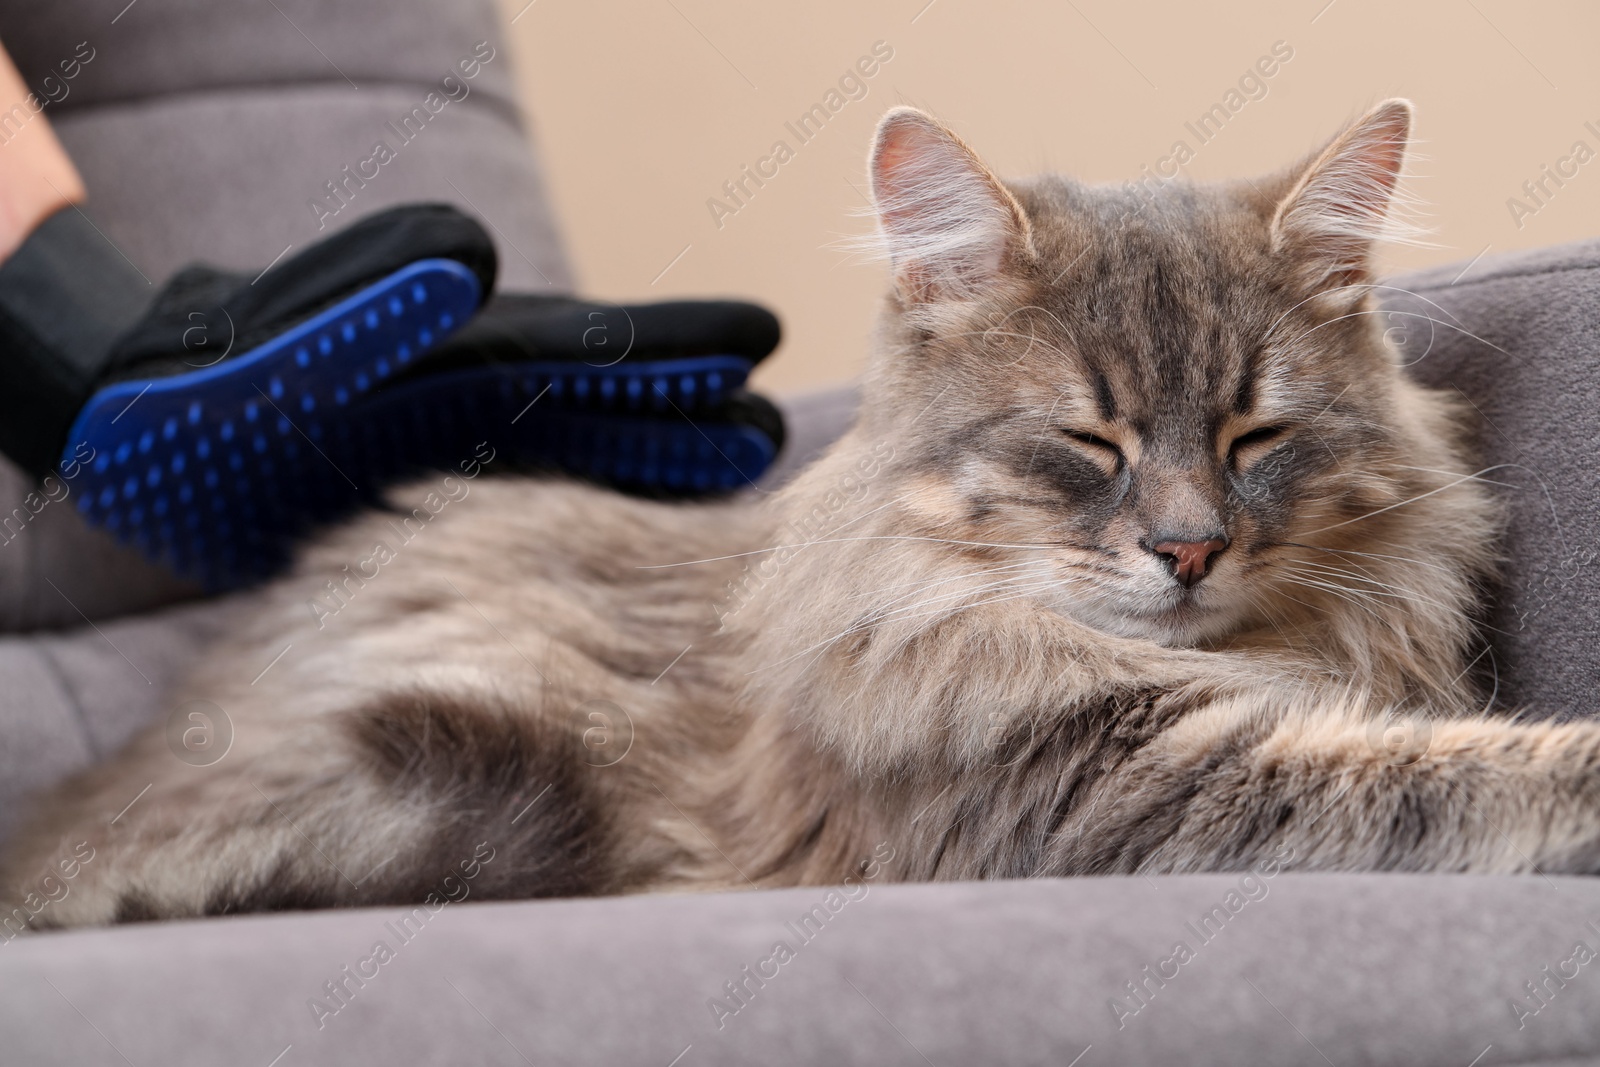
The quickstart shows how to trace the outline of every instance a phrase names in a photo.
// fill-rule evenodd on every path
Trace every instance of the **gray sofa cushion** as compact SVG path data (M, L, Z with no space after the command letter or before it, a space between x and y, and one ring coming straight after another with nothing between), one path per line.
M224 627L233 602L223 599L116 620L61 633L46 632L0 638L0 815L0 840L24 814L25 798L115 752L141 728L168 712L168 693L203 652L206 640Z
M401 909L214 920L39 936L0 947L0 1024L8 1064L314 1065L559 1064L707 1067L757 1064L1111 1067L1163 1064L1281 1067L1294 1064L1441 1067L1600 1062L1600 960L1571 965L1578 943L1600 951L1600 881L1575 879L1279 875L1242 885L1238 876L856 887L849 902L816 888L741 894L507 904L454 903L401 929ZM1193 953L1188 963L1163 965L1181 940ZM1542 1002L1526 992L1528 982L1548 982ZM393 958L374 959L381 940Z
M96 54L67 85L66 96L44 109L84 176L89 192L88 212L129 259L157 281L196 258L235 268L263 267L291 243L300 248L324 232L308 203L385 138L398 154L328 225L331 229L395 202L446 199L481 214L498 240L505 288L528 290L570 287L570 278L516 97L512 69L493 0L172 0L138 0L134 5L73 0L43 4L10 0L0 4L0 36L29 84L42 97L51 73L85 41ZM446 105L403 147L390 128L454 74L467 95ZM462 80L457 64L474 59L479 42L487 42L494 58L475 63L476 76Z
M491 0L231 0L55 0L51 3L8 2L3 7L0 36L29 86L40 87L85 40L97 54L51 111L53 120L84 107L145 101L160 97L338 83L348 90L421 85L439 80L474 42L500 38L499 14ZM513 78L503 56L484 69L474 86L511 121L520 122Z
M1383 320L1419 379L1458 392L1475 408L1484 477L1496 483L1510 511L1503 581L1492 597L1487 634L1490 650L1481 661L1488 686L1498 685L1495 707L1560 718L1595 717L1600 681L1600 540L1595 530L1600 504L1600 240L1486 258L1464 271L1461 263L1395 281L1382 295L1387 308Z
M448 200L481 217L498 246L501 289L527 292L571 289L561 246L547 210L541 178L530 163L528 143L504 109L474 94L447 106L408 144L387 128L422 103L429 84L371 83L360 92L326 82L310 86L218 91L131 104L88 108L65 115L57 125L63 142L87 178L91 199L84 209L149 277L161 280L195 257L234 267L261 269L291 245L299 250L361 216L395 204L423 200ZM325 193L325 182L343 178L341 169L367 159L381 136L397 153L321 230L309 202L319 197L330 209L338 204ZM455 51L470 56L474 41L463 40ZM503 51L485 73L510 59ZM316 116L310 129L301 116Z

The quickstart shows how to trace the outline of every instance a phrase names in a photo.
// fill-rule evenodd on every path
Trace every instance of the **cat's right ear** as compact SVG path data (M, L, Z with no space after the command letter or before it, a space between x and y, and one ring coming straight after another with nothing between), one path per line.
M998 282L1007 271L1032 256L1029 222L1015 198L952 131L922 111L905 106L891 110L878 125L869 161L874 201L901 297L912 303L970 299Z
M1391 217L1391 202L1397 193L1413 122L1413 107L1408 100L1396 98L1383 102L1355 122L1300 168L1271 221L1274 250L1292 252L1316 283L1358 287L1370 280L1370 262L1373 245L1383 239L1405 239L1406 227Z

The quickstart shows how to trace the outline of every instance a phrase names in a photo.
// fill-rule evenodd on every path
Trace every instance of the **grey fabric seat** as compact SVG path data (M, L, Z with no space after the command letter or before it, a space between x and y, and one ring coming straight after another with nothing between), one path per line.
M167 1064L343 1065L550 1064L742 1067L752 1064L989 1067L1388 1065L1422 1067L1599 1064L1600 985L1588 964L1535 999L1521 983L1547 981L1580 941L1599 946L1600 885L1586 879L1278 875L1225 923L1215 917L1238 875L873 887L823 921L825 890L803 889L729 895L511 904L453 904L397 936L399 909L222 920L48 936L0 949L0 1025L9 1064ZM1194 949L1191 963L1158 973L1179 939ZM361 968L379 939L393 948L389 963ZM794 949L788 962L761 967L780 940Z
M466 1063L705 1064L1439 1064L1600 1064L1600 974L1577 948L1600 949L1600 883L1586 879L1307 874L1292 869L1265 874L867 887L831 899L824 890L511 904L456 903L420 917L395 909L272 915L70 932L0 943L0 1062L23 1064L387 1064ZM152 278L193 257L257 266L317 233L307 201L479 40L496 41L492 6L484 3L140 0L131 8L75 0L53 6L0 4L0 35L33 82L88 34L98 52L52 117L89 180L95 221ZM1386 298L1418 375L1463 392L1486 417L1479 438L1511 505L1510 561L1489 622L1499 699L1566 716L1591 714L1600 669L1595 544L1600 241L1403 279ZM167 714L167 691L232 608L227 600L147 610L189 594L81 529L69 509L48 510L0 551L0 613L11 630L73 625L0 640L0 835L14 822L23 796L111 752L138 728ZM456 112L448 109L335 219L410 199L453 199L490 221L512 286L569 282L499 53ZM793 429L780 480L848 424L854 398L845 390L784 401ZM361 965L382 939L395 956L374 971ZM1 471L0 491L21 499L16 473ZM1167 965L1179 940L1194 957ZM772 963L779 940L794 956Z

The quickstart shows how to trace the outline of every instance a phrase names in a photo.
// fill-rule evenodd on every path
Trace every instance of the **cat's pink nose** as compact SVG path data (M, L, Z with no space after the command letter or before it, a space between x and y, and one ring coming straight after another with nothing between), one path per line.
M1151 545L1150 549L1153 553L1171 560L1173 576L1186 587L1191 587L1206 576L1210 558L1227 547L1228 541L1222 538L1212 538L1202 541L1188 541L1168 540Z

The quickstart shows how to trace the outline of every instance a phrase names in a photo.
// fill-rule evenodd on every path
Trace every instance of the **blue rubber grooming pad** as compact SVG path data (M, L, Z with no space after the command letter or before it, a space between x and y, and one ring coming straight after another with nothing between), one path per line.
M279 478L268 506L301 518L298 526L282 521L265 532L259 524L245 524L246 542L211 569L197 574L210 588L229 588L270 575L288 564L299 530L346 510L352 494L340 494L338 506L315 494L317 487L338 487L360 471L360 499L376 503L383 486L408 477L460 475L464 465L491 473L554 470L626 490L666 496L699 496L730 492L752 485L776 459L777 443L756 427L680 413L632 415L547 406L549 395L539 396L538 375L527 369L513 377L474 369L440 374L396 386L351 409L346 417L326 427L318 452L301 451L293 478ZM192 557L166 556L174 566L193 566Z
M486 442L495 458L483 467L493 474L524 468L554 469L623 489L660 495L695 496L735 491L755 483L776 458L777 444L758 428L675 412L629 415L553 405L547 374L531 364L513 370L481 368L431 375L335 408L334 417L291 419L286 435L274 420L281 448L258 450L254 444L269 411L262 404L236 424L252 427L248 447L239 447L240 431L236 428L226 450L226 475L215 443L199 476L209 502L174 515L169 504L151 521L158 489L175 484L182 504L194 505L191 465L161 433L140 453L143 431L119 463L114 452L95 483L79 499L79 508L123 541L214 590L233 588L271 575L287 565L296 542L315 525L377 500L385 484L430 470L460 472L462 463L482 459ZM115 474L171 464L178 459L178 475L135 485L132 497ZM138 507L147 512L142 522L118 519ZM702 399L722 395L699 388ZM234 482L207 485L228 475Z
M123 381L95 393L73 425L62 462L71 461L86 442L95 457L85 464L77 507L85 519L182 573L218 588L264 572L284 556L289 539L311 522L350 507L366 490L372 473L346 460L336 468L321 455L332 428L343 423L362 397L473 316L483 297L476 275L455 261L436 259L415 262L246 353L195 371L156 379Z

